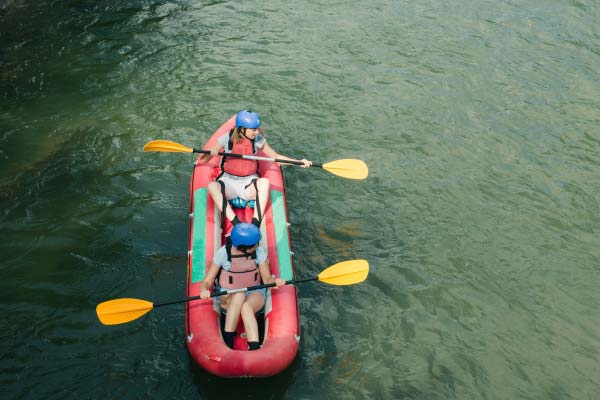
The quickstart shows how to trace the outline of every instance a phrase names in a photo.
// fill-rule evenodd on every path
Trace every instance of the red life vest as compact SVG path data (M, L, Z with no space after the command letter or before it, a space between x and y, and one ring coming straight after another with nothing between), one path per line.
M249 176L257 173L258 169L258 164L256 160L249 160L240 158L228 157L223 157L222 166L223 171L236 176ZM247 155L254 155L255 151L254 140L251 140L245 137L242 138L241 142L235 142L233 139L233 130L231 130L229 134L228 150L232 153Z
M226 246L228 259L231 263L231 267L229 270L221 269L218 280L219 286L226 289L234 289L243 288L260 284L261 279L259 271L259 267L256 262L256 252L247 254L243 254L231 255L231 245L229 242Z

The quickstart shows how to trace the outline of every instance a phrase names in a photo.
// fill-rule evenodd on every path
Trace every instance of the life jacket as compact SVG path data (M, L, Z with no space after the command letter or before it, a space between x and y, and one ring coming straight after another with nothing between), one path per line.
M243 288L260 284L261 279L259 271L259 267L256 262L256 252L245 254L232 255L231 250L232 244L228 240L226 244L227 258L231 264L231 268L229 270L221 269L218 279L218 285L223 288L228 289L234 289Z
M257 173L258 169L258 164L256 160L249 160L241 158L231 157L223 157L222 160L221 167L223 171L236 176L249 176ZM233 129L229 133L228 149L225 149L233 153L247 155L255 155L255 139L251 140L245 137L243 137L241 142L235 142L233 139Z

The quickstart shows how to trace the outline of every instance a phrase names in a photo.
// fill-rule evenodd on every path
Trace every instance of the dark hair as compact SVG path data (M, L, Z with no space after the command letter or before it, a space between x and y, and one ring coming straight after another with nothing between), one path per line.
M252 245L242 245L236 246L238 250L242 251L244 253L248 253L248 250L256 245L256 244Z

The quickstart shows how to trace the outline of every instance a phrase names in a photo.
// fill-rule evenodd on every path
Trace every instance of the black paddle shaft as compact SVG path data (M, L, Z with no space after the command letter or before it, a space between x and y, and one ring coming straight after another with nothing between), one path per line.
M280 159L274 158L262 157L232 153L220 152L218 155L220 156L229 157L250 159L268 161L283 163L285 164L304 165L303 161L296 161ZM205 150L201 149L193 148L193 153L198 153L210 155L211 154L210 150ZM313 162L311 166L318 167L322 168L322 163Z
M245 288L225 290L214 292L211 293L210 298L214 297L228 294L240 292L244 292L266 288L273 287L277 286L275 282L272 283L252 286ZM155 308L157 307L192 301L201 299L201 296L194 296L176 301L154 304L153 307ZM318 280L318 276L314 277L294 280L287 280L285 283L286 285Z

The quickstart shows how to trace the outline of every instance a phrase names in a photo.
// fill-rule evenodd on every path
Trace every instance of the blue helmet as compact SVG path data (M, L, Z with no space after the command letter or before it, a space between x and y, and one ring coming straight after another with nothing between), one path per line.
M260 242L262 236L259 228L253 224L245 223L241 223L234 226L231 233L231 239L234 246L238 247L241 245L251 247Z
M260 127L261 123L259 114L255 112L248 110L242 110L237 113L236 120L236 127L241 127L253 129Z

